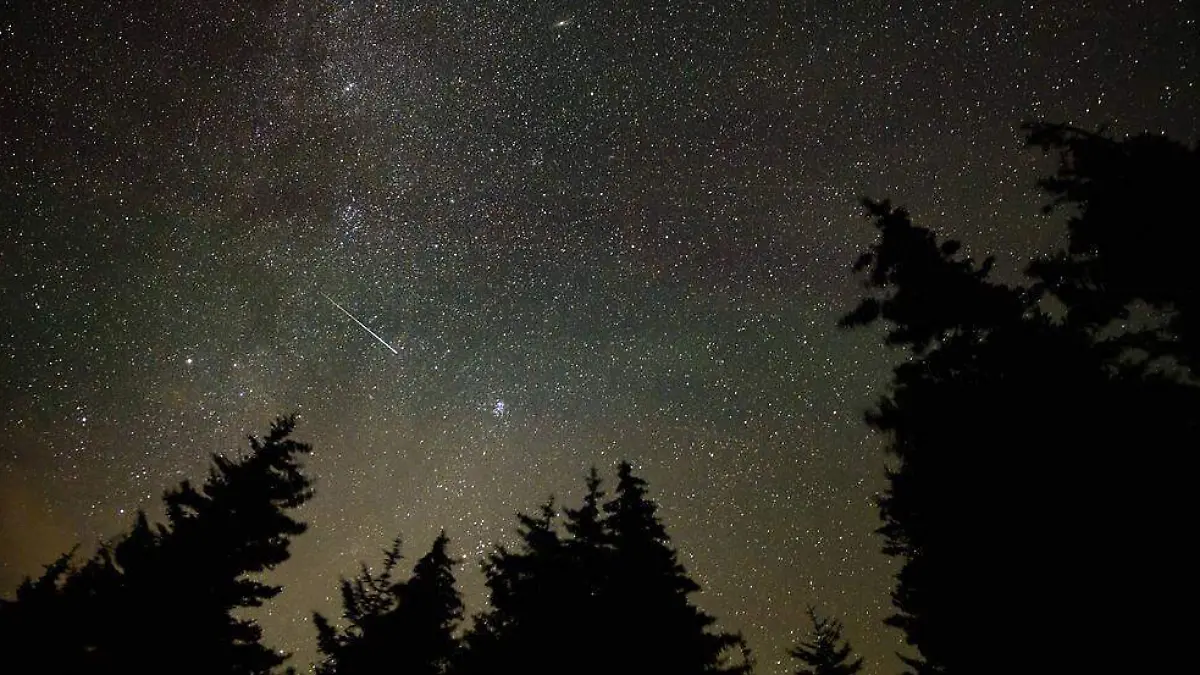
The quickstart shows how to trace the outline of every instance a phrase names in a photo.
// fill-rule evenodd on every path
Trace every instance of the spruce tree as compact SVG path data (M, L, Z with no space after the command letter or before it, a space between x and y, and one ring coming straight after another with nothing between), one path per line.
M582 505L576 509L565 509L564 527L569 536L564 542L566 558L565 563L570 569L569 577L575 581L561 591L568 594L564 599L574 606L575 615L584 620L599 620L606 609L606 598L611 581L611 572L613 560L613 544L605 526L602 501L605 495L601 488L602 482L596 469L592 467L585 481L586 490Z
M11 600L0 598L0 652L8 667L16 668L15 672L34 672L39 669L49 673L64 673L78 669L83 655L82 647L75 644L83 629L81 612L71 606L63 588L72 574L73 551L64 554L51 563L44 566L44 571L37 579L27 578L20 584Z
M459 675L493 672L604 674L615 672L658 675L749 672L749 653L739 636L713 630L715 619L689 603L688 594L700 589L679 563L644 483L627 463L620 466L615 496L607 503L595 468L587 478L585 495L579 508L566 510L566 518L561 529L552 501L544 504L538 516L518 515L520 544L514 548L500 547L483 563L490 593L490 607L479 615L466 638L467 647L459 664ZM727 657L729 650L741 651L733 665Z
M646 482L634 474L631 464L622 461L618 467L618 482L612 499L604 505L604 527L612 544L610 579L606 582L607 628L619 648L617 665L623 672L652 674L747 673L751 667L749 651L740 635L712 630L717 620L691 603L688 597L701 587L687 574L657 513L657 506L648 496ZM729 651L739 652L731 662Z
M1195 273L1194 257L1200 237L1196 224L1198 219L1190 197L1200 183L1200 142L1190 147L1159 134L1142 133L1120 139L1064 124L1038 123L1026 125L1028 144L1058 155L1058 168L1038 183L1051 199L1044 212L1066 212L1068 247L1032 262L1028 273L1064 304L1071 322L1093 329L1099 339L1115 339L1123 346L1135 346L1150 358L1168 357L1190 370L1193 377L1200 375L1200 275ZM1164 320L1140 326L1127 323L1118 331L1098 335L1115 321L1127 322L1137 301L1155 309Z
M1194 156L1162 142L1075 136L1053 129L1033 138L1066 151L1058 178L1046 182L1059 206L1076 207L1068 250L1031 265L1032 286L1007 286L991 276L992 260L978 263L961 255L959 242L941 240L888 203L867 202L879 239L856 263L870 292L841 323L848 326L887 322L886 343L908 349L908 358L895 368L891 387L866 420L885 435L894 461L879 501L885 552L902 559L892 597L895 613L888 619L919 652L906 663L920 675L1003 672L1027 669L1023 654L1010 648L1006 635L1020 625L1029 643L1055 644L1040 669L1083 670L1137 662L1133 651L1116 647L1097 654L1090 644L1135 644L1105 619L1117 606L1139 616L1151 611L1139 598L1163 595L1184 576L1179 566L1147 560L1181 560L1183 553L1147 556L1146 551L1170 550L1188 488L1180 473L1167 470L1179 448L1194 447L1200 424L1200 391L1182 370L1189 365L1189 277L1168 288L1162 280L1183 275L1177 267L1144 275L1155 247L1186 241L1196 228L1177 191L1162 195L1158 181L1142 179L1163 172L1195 176ZM1132 579L1158 590L1147 594L1119 584L1100 594L1081 570L1110 579ZM1122 323L1139 299L1152 309L1146 330ZM1147 226L1155 241L1138 241L1138 221L1175 215ZM1159 153L1162 166L1151 167L1145 153ZM1136 205L1171 196L1174 205ZM1098 557L1096 542L1111 542Z
M394 672L416 675L441 675L448 670L458 649L458 640L455 633L463 617L463 603L456 587L453 571L460 561L449 556L447 550L449 540L443 530L435 540L429 552L418 561L409 580L395 589L399 610L396 614L398 634L405 636L406 642L405 655L394 663Z
M353 580L342 579L340 583L344 627L340 629L331 624L327 618L319 613L314 613L313 619L317 632L318 649L326 658L315 667L318 675L346 674L370 671L386 660L390 650L389 637L382 628L383 617L395 608L394 584L392 580L396 567L401 559L402 540L399 536L394 539L390 548L384 551L384 563L380 573L374 574L364 562L359 573Z
M306 532L307 526L287 514L312 497L311 484L297 462L297 454L310 452L310 447L288 438L294 428L294 418L278 419L265 439L250 438L251 455L237 460L215 455L208 480L197 490L187 480L165 496L170 531L162 538L158 569L187 587L186 598L196 609L188 611L186 605L177 604L184 618L160 636L164 644L171 644L174 654L207 651L198 661L209 661L208 672L229 667L231 672L265 673L283 662L285 656L261 644L261 630L254 621L232 615L234 610L256 607L279 594L283 588L265 584L250 576L266 571L289 559L290 538Z
M606 494L601 490L602 481L596 468L592 466L585 481L586 490L581 508L575 509L566 509L565 529L571 537L569 543L580 545L600 546L608 542L602 518L603 513L601 501Z
M305 525L287 514L312 497L310 482L300 469L299 456L310 451L309 446L291 439L295 418L278 418L265 439L250 437L251 453L235 460L216 454L207 481L198 489L188 481L166 493L167 523L152 526L143 512L139 513L131 530L77 568L60 559L38 582L27 583L39 596L35 604L53 608L41 639L27 643L9 642L3 646L13 662L40 673L112 672L135 673L205 673L266 674L284 661L286 656L261 644L261 629L240 611L262 605L282 590L254 578L288 559L291 538L305 531ZM0 615L25 614L25 603L34 601L28 592L0 608Z
M392 582L392 574L400 558L400 538L395 540L391 549L385 552L384 568L379 575L373 575L365 566L355 581L342 581L343 617L348 625L343 629L334 628L320 613L313 616L318 632L318 645L325 658L316 669L322 675L352 675L387 672L403 675L441 675L447 671L458 648L455 632L463 614L463 605L455 584L453 568L459 563L446 552L449 540L443 530L435 540L429 552L417 562L409 579L403 582Z
M551 499L539 508L538 515L518 514L518 544L516 548L498 546L482 563L489 594L489 607L476 616L472 627L464 639L464 648L455 670L462 675L470 675L493 672L523 672L531 675L556 673L571 669L573 652L578 641L578 627L569 624L563 617L572 609L564 598L579 595L567 589L583 580L572 577L566 547L557 530L557 513Z
M862 657L852 659L853 650L850 644L843 639L841 622L832 618L818 616L815 610L810 607L808 613L811 625L810 634L788 653L802 663L794 675L854 675L862 670L863 662Z

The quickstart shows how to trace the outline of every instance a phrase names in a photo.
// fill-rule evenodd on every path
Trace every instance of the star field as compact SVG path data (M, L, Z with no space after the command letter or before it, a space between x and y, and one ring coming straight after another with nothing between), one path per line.
M881 554L873 496L883 486L882 446L862 421L897 359L873 331L841 332L834 325L861 291L848 267L872 235L857 206L862 195L903 201L919 221L997 255L1008 273L1061 238L1061 222L1039 215L1035 179L1052 165L1024 147L1019 123L1034 119L1166 132L1188 142L1200 133L1200 10L1189 1L1099 2L723 2L445 2L115 0L107 2L0 3L0 511L0 581L6 590L69 547L120 532L138 507L158 516L160 492L186 477L201 478L209 452L239 450L278 413L299 412L298 438L313 444L317 497L301 513L311 526L273 576L286 590L261 616L269 644L298 652L293 664L304 668L315 653L311 610L333 613L338 578L372 561L399 531L412 559L445 527L463 564L459 581L472 610L486 600L476 560L550 494L573 506L593 463L607 475L625 457L646 477L686 566L706 589L694 600L751 642L762 674L791 672L786 656L812 604L839 616L871 673L894 672L900 635L884 626L894 565Z

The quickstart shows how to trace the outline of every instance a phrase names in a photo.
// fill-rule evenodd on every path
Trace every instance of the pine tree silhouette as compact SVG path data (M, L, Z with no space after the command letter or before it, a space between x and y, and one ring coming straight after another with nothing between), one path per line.
M392 583L392 574L400 558L400 538L386 551L383 571L375 576L365 566L355 581L342 581L343 615L348 624L344 630L335 629L320 613L313 615L318 632L318 646L326 659L316 667L320 675L356 675L362 673L390 672L405 675L440 675L447 672L459 644L455 632L463 614L461 598L456 588L453 568L460 562L447 555L449 540L443 530L435 540L429 551L416 564L408 581Z
M559 534L557 515L551 501L544 504L538 517L519 515L520 545L514 549L500 547L484 562L492 606L476 618L458 673L501 672L598 674L617 672L636 674L746 673L750 668L749 652L740 636L711 630L716 620L690 603L687 595L700 589L680 565L653 503L647 496L645 482L634 475L629 464L620 465L615 497L605 504L597 471L590 471L582 506L566 510L565 537ZM730 665L727 651L739 651L739 661Z
M862 657L851 660L852 648L842 637L842 626L839 620L817 616L816 610L810 607L808 613L812 626L807 640L803 640L788 653L803 664L795 671L797 675L854 675L862 670L863 664Z
M1193 376L1200 375L1200 276L1194 273L1195 252L1200 244L1197 216L1189 198L1200 183L1200 143L1190 148L1162 135L1140 134L1119 140L1063 124L1026 124L1029 144L1060 155L1057 172L1038 183L1053 199L1044 211L1067 210L1069 243L1067 249L1032 262L1028 271L1069 307L1069 320L1099 330L1116 320L1128 320L1132 303L1141 301L1165 314L1166 320L1145 328L1119 331L1119 344L1136 346L1152 357L1169 357L1189 368Z
M1025 639L1057 644L1044 668L1110 667L1123 657L1121 649L1106 650L1101 660L1089 644L1122 644L1113 625L1100 618L1135 595L1132 588L1100 594L1078 572L1088 568L1116 580L1143 566L1143 552L1161 548L1168 535L1160 525L1182 509L1186 487L1163 472L1172 448L1195 446L1200 390L1175 373L1157 368L1151 358L1131 353L1130 346L1149 347L1140 335L1135 343L1118 330L1113 338L1103 316L1119 318L1132 295L1122 290L1107 296L1099 270L1117 280L1125 275L1108 267L1124 263L1087 248L1030 268L1038 282L1028 288L1006 286L989 278L991 260L980 265L959 256L958 242L942 242L889 203L866 202L880 239L856 264L872 292L841 322L848 327L883 320L888 324L887 343L909 349L909 359L895 368L891 389L866 419L886 435L897 462L888 472L888 487L879 500L886 553L903 559L892 598L896 613L888 619L920 653L907 663L917 674L1010 672L1028 667L1003 638L1015 625L1025 626ZM1043 301L1051 289L1068 309L1065 321ZM1165 340L1163 354L1184 343L1170 329L1153 337ZM1098 541L1122 542L1099 559L1092 551ZM1063 185L1068 203L1081 195L1080 186ZM1113 463L1136 449L1143 457ZM1133 203L1137 194L1105 199ZM1128 497L1117 501L1106 496L1115 489ZM1039 619L1029 627L1029 608L1035 608ZM1055 629L1072 625L1070 635Z
M578 509L565 509L566 518L565 527L571 537L570 544L599 547L609 543L602 519L602 500L605 494L601 489L602 481L595 467L592 466L586 479L586 490L582 506Z
M687 596L701 589L681 565L657 512L657 505L648 498L646 481L635 475L628 461L618 464L618 480L613 499L604 504L604 526L613 545L611 579L608 584L609 621L619 622L625 673L748 673L751 667L749 651L740 635L712 631L717 619L692 605ZM732 650L739 652L740 660L731 664L726 653Z
M406 635L411 642L408 649L408 656L398 664L406 667L402 672L418 675L440 675L447 671L458 648L455 632L463 616L463 605L455 584L453 569L461 561L449 557L446 549L449 541L443 530L427 554L419 560L409 581L398 587L396 593L399 606L405 610L399 616L399 634Z
M235 612L259 606L279 593L280 587L267 585L251 577L286 561L291 538L305 531L305 525L286 514L312 497L309 479L302 473L297 457L310 451L309 446L290 439L295 418L278 418L264 439L250 437L251 453L237 460L215 455L209 477L198 490L187 481L164 495L169 522L152 527L144 513L139 513L130 531L77 568L68 569L67 558L60 559L38 582L25 584L40 597L34 602L28 592L0 608L0 625L38 606L51 607L43 639L23 644L14 641L3 646L14 661L40 673L118 672L129 673L267 673L284 661L286 656L263 645L259 625Z
M584 581L571 578L571 567L565 546L556 529L557 513L551 499L541 506L537 516L518 514L520 542L515 549L499 545L482 563L489 592L490 607L476 616L472 627L464 639L465 648L455 670L462 674L501 672L551 673L571 669L573 647L578 640L577 628L570 627L562 618L573 609L563 599L580 594L567 591L572 584Z
M398 536L384 553L384 564L381 572L376 575L363 562L359 574L352 580L342 579L340 585L343 615L346 625L344 629L339 629L331 624L328 619L319 613L314 613L313 619L318 635L317 639L318 649L326 658L316 666L317 675L333 675L340 673L368 672L385 662L390 655L391 645L383 627L384 616L395 609L393 574L401 558L402 539Z
M46 673L66 673L77 668L83 652L73 644L84 628L80 624L84 618L77 607L72 607L63 588L73 572L71 562L74 555L74 549L44 567L44 572L36 579L26 578L18 587L12 600L0 599L0 652L5 660L5 668L17 668L16 672L31 672L43 668Z
M591 467L586 480L586 490L581 508L575 509L565 509L564 527L569 536L564 542L565 564L569 566L568 578L573 581L560 591L565 594L563 599L573 607L577 617L598 622L609 611L608 602L609 588L613 582L611 574L614 557L614 547L611 536L605 526L602 500L606 494L601 490L602 481L595 467Z

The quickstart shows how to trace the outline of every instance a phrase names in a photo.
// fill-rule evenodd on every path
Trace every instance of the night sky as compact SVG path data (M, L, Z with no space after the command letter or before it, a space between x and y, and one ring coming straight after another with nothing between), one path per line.
M116 0L109 2L0 2L0 578L4 592L78 541L85 553L129 524L138 507L161 517L160 493L185 477L203 478L209 452L239 450L276 415L296 410L319 494L300 514L312 526L272 578L287 588L261 617L270 645L296 651L302 668L314 657L311 609L336 614L336 583L403 533L410 565L444 526L464 564L459 580L472 609L485 598L476 560L495 542L511 539L517 510L531 511L550 494L573 506L592 463L611 478L615 461L627 457L648 481L684 563L706 589L694 601L748 638L764 674L787 672L785 650L806 626L809 603L841 617L872 673L895 672L899 633L883 627L894 564L881 555L873 497L883 486L883 445L861 420L901 355L881 347L879 330L839 331L834 324L861 292L848 267L874 234L858 208L861 196L890 197L909 206L917 222L966 239L972 253L998 253L1002 269L1060 241L1062 218L1041 216L1034 180L1054 163L1024 146L1019 124L1033 119L1166 132L1190 143L1200 132L1200 9L1195 2L841 2L279 1Z

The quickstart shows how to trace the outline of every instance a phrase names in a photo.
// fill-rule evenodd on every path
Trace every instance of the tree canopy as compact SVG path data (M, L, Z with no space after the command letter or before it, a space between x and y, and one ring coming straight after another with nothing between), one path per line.
M262 644L260 626L237 611L260 606L279 594L282 588L266 584L255 576L287 560L292 537L304 533L306 526L288 514L312 497L311 483L298 462L311 448L291 438L295 418L280 417L265 438L250 437L251 453L237 459L215 454L207 480L198 489L188 480L164 494L168 522L154 526L140 511L131 530L76 567L68 554L59 559L36 581L26 580L13 601L0 601L0 631L7 657L40 673L122 672L127 673L267 673L284 662L286 655Z
M853 650L850 644L843 638L841 621L833 618L819 616L811 606L808 610L811 627L808 636L800 642L788 653L802 664L795 672L795 675L855 675L863 669L863 658L853 658Z
M355 580L342 580L341 588L344 628L337 628L318 612L313 616L318 633L318 646L325 658L317 667L318 675L353 675L388 672L406 675L441 675L447 671L459 645L455 632L463 615L463 604L455 583L453 569L459 562L448 555L449 539L443 531L434 541L430 549L414 566L411 577L405 581L393 581L393 573L401 557L399 536L385 553L382 571L374 575L365 565Z
M1164 251L1195 236L1195 217L1183 209L1183 184L1196 184L1196 151L1156 136L1115 140L1061 126L1032 125L1030 142L1060 152L1059 174L1041 182L1053 198L1052 208L1072 208L1069 248L1029 265L1030 285L1010 286L991 278L992 259L979 263L960 255L961 245L913 224L907 212L886 202L866 202L879 239L855 264L869 292L841 322L848 327L887 322L886 342L909 349L910 357L896 367L890 389L866 419L886 436L895 460L879 503L886 552L903 559L892 597L896 612L889 620L921 654L909 662L917 673L999 672L1024 667L1023 656L1007 647L1008 635L1018 625L1034 643L1056 643L1059 665L1081 659L1086 643L1068 640L1060 627L1069 626L1093 638L1117 632L1099 618L1119 597L1102 595L1078 573L1083 568L1118 577L1136 566L1141 555L1162 545L1161 529L1181 506L1182 483L1166 475L1178 449L1196 447L1198 390L1186 374L1197 356L1190 332L1194 280L1177 267L1148 274L1148 268L1175 260L1181 253ZM1122 324L1138 300L1158 311L1145 329ZM1065 308L1065 316L1048 302L1051 297ZM1097 543L1114 543L1098 554Z
M620 463L614 496L604 503L600 480L594 468L588 477L582 506L567 510L563 533L552 500L544 504L536 516L519 514L519 545L514 549L499 546L484 563L492 606L480 615L465 639L462 672L591 673L747 673L750 667L749 652L740 636L712 629L717 620L692 604L688 597L700 588L684 569L657 514L657 505L648 497L646 482L634 474L631 464Z

